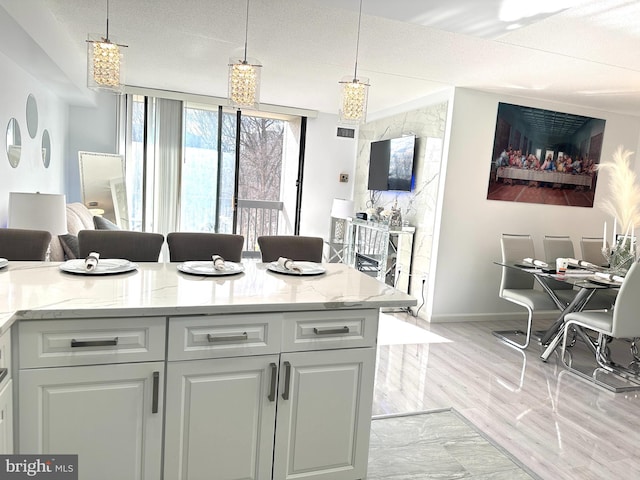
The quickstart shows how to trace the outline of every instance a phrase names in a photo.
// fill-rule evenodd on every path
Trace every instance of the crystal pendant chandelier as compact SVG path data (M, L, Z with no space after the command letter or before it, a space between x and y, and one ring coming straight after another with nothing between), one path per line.
M247 58L248 18L249 20L249 0L247 0L247 8L245 30L244 55L242 59L231 57L229 61L228 90L228 97L230 106L259 108L260 73L262 66L259 61L255 59Z
M104 38L98 34L89 34L87 42L87 85L89 89L100 91L108 91L116 93L122 93L123 88L124 58L122 49L127 47L127 45L118 44L109 38L109 0L107 0L106 35Z
M356 55L354 73L353 77L349 76L344 77L339 83L342 89L340 101L339 116L339 122L343 124L359 124L365 122L368 96L369 83L369 79L364 77L357 78L357 70L360 34L360 29L362 13L362 0L360 2L357 36Z

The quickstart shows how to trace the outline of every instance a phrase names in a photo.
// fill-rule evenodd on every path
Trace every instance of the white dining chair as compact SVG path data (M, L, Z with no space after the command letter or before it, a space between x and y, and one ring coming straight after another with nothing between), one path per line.
M559 311L556 304L548 293L534 288L535 279L533 275L510 267L502 267L502 275L499 293L499 297L525 308L528 314L526 330L500 330L491 332L506 343L517 348L526 349L530 343L534 311ZM502 234L500 241L501 245L502 259L503 263L514 262L522 262L524 258L535 258L535 250L531 235ZM516 341L520 337L524 337L522 342Z
M623 367L615 365L609 358L607 343L613 338L635 339L640 336L640 322L638 322L638 312L640 312L640 268L635 261L624 278L613 309L608 311L585 311L570 313L565 316L564 331L561 354L562 361L569 371L579 376L594 381L593 377L574 367L567 354L567 337L571 338L570 331L575 328L587 329L597 333L597 340L591 344L595 347L595 359L600 368L612 372L621 371L625 373ZM640 378L637 386L640 390ZM589 337L583 337L589 341Z
M582 260L601 266L605 266L607 262L602 252L603 244L603 237L582 237L580 241L581 253ZM609 250L609 244L605 241L605 250Z

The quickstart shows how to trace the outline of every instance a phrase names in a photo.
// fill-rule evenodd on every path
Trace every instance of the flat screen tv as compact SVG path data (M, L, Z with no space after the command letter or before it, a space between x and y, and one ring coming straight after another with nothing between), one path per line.
M386 191L388 190L397 191L412 191L414 161L416 138L415 136L404 136L402 137L373 142L371 144L368 181L368 190Z

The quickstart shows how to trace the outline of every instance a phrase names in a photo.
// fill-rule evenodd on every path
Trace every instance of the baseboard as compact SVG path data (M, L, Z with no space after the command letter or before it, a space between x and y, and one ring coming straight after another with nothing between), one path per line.
M521 320L526 321L528 316L526 312L520 313L507 312L503 313L464 313L448 314L432 315L430 318L420 317L431 323L485 322L490 321L500 321ZM543 311L534 313L534 319L543 319L545 320L558 318L558 311Z

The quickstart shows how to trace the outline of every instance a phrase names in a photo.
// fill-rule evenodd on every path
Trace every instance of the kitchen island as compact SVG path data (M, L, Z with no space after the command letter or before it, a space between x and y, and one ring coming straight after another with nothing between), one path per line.
M323 275L299 277L269 272L262 263L246 262L243 274L221 277L192 276L177 271L176 264L148 263L131 272L106 276L73 275L61 271L56 263L14 262L0 272L0 333L13 337L11 377L17 391L14 418L16 453L78 454L80 478L93 479L270 479L361 479L366 475L379 308L415 306L415 299L342 264L327 264Z

